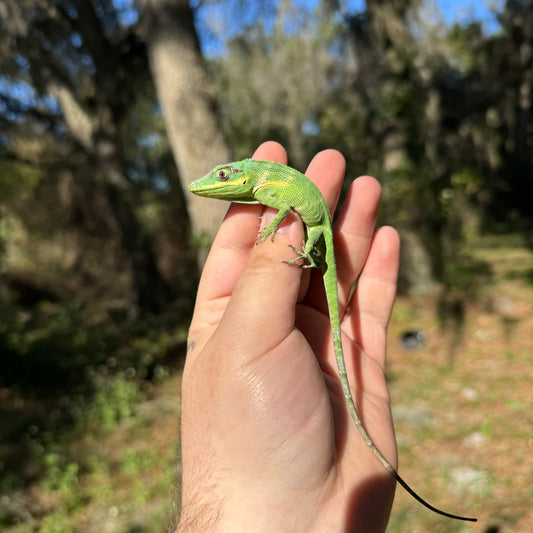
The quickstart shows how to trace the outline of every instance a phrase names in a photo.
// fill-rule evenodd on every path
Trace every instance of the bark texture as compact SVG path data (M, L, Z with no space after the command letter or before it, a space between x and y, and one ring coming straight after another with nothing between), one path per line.
M164 116L171 145L184 191L190 181L203 175L216 165L231 160L231 153L217 109L216 103L201 52L191 9L187 0L142 0L146 23L146 37L151 68ZM189 214L193 231L196 235L200 234L207 235L211 241L214 237L227 207L221 202L211 202L204 198L188 195Z

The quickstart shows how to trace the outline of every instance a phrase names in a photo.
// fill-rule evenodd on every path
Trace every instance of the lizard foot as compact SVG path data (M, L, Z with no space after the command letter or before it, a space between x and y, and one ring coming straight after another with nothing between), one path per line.
M315 260L313 256L309 253L302 250L300 250L292 245L288 246L299 256L294 259L283 261L283 263L290 265L297 264L301 268L315 268L320 266ZM307 264L298 263L299 259L303 259L307 261Z

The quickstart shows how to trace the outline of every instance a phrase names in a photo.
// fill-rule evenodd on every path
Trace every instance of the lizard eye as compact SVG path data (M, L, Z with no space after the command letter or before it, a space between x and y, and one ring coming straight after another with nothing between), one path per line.
M225 170L219 170L217 173L217 178L221 181L227 181L229 177L229 175L227 171Z

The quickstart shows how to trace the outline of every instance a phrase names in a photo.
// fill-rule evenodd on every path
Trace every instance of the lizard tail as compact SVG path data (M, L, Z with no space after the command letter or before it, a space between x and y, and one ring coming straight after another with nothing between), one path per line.
M350 390L349 385L344 358L341 335L340 318L338 299L337 276L334 257L327 257L323 272L326 295L330 316L330 320L337 365L343 393L350 413L361 435L366 443L385 468L406 491L425 507L438 514L454 519L473 522L477 522L476 518L460 516L443 511L433 506L416 493L398 473L387 460L376 446L363 425L359 416ZM327 251L333 250L333 246L327 245Z

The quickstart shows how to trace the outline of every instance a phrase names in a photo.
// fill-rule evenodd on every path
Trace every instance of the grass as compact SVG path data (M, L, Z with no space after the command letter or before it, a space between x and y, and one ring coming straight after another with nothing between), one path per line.
M42 457L47 469L40 480L25 490L3 495L2 530L11 533L39 533L102 532L165 531L173 519L178 455L178 407L176 392L179 388L180 376L176 375L156 385L146 399L137 403L134 412L103 432L88 432L71 443L57 443L61 453L48 452ZM16 508L17 499L23 501L24 513Z
M438 294L397 300L390 324L387 368L400 453L400 472L413 488L434 505L445 510L479 517L477 525L458 522L433 515L398 487L388 532L500 532L533 531L533 483L531 367L533 360L533 286L530 276L533 253L523 246L506 247L505 239L482 242L475 251L476 259L489 264L493 279L468 302L460 339L437 318ZM168 336L154 334L154 327L146 327L147 334L136 334L127 346L119 346L111 330L113 353L101 355L101 364L91 369L92 394L59 398L50 409L41 407L26 396L24 400L1 389L2 399L18 408L11 411L13 420L2 417L2 444L0 448L0 529L8 533L122 533L167 531L176 515L177 483L179 468L179 396L183 350ZM52 326L66 338L72 319L78 336L67 344L89 354L91 343L75 314L52 319ZM402 348L398 340L402 332L415 328L424 331L427 344L411 352ZM41 346L46 340L44 320L38 321L39 335L17 341ZM4 461L16 461L18 451L33 460L18 463L19 472ZM97 347L103 354L109 345L99 332ZM8 454L4 442L12 442ZM17 431L5 432L6 424ZM41 423L46 413L48 424Z
M418 297L414 299L397 299L389 333L388 373L395 377L390 383L393 406L431 412L433 426L422 430L401 420L396 420L396 430L400 448L400 469L404 477L422 496L435 505L448 511L479 517L479 522L475 525L442 519L419 506L402 490L398 489L388 532L433 531L437 532L496 531L500 532L533 531L532 487L533 483L532 429L531 365L533 358L533 286L530 275L533 253L524 247L508 248L501 242L497 247L493 241L474 250L476 257L491 266L492 282L483 288L468 305L462 336L457 344L453 331L442 331L435 317L436 297ZM422 330L426 336L426 345L414 351L404 351L397 340L403 331L414 328Z
M12 328L4 323L0 330L1 365L5 370L0 395L0 529L12 533L31 533L94 531L103 532L162 531L172 516L173 494L176 481L179 403L175 392L179 387L185 329L175 325L189 320L190 313L183 313L182 308L172 309L164 316L145 319L124 317L110 320L108 313L82 306L72 305L68 309L49 304L10 316ZM1 310L7 315L5 303Z

